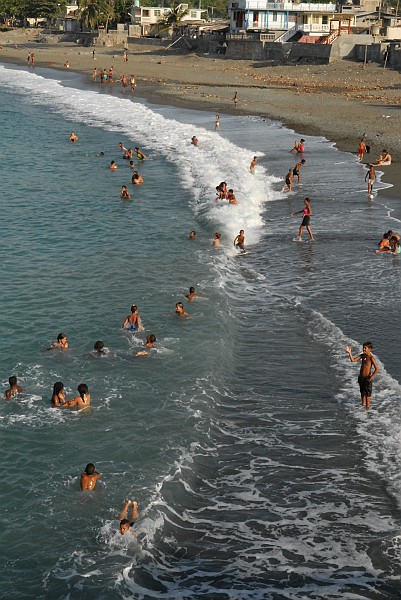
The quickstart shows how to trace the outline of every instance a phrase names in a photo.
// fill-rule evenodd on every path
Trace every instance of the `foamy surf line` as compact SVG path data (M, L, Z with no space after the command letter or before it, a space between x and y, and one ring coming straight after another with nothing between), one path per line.
M351 409L357 422L357 431L363 440L363 445L365 453L365 462L368 469L380 476L382 480L387 482L387 488L401 508L401 477L399 467L401 460L401 384L388 373L379 358L375 355L380 372L374 380L372 400L372 406L368 414L360 404L360 397L357 381L359 366L350 362L345 352L345 345L350 344L356 356L360 353L362 344L345 336L341 329L319 312L307 309L311 316L309 323L309 331L314 340L328 347L333 359L333 365L342 381L341 387L335 398Z
M27 96L30 103L48 106L52 111L61 113L63 117L73 122L106 129L133 140L134 144L145 147L148 152L162 155L177 166L182 183L188 189L195 213L203 218L215 228L222 231L233 239L240 229L246 230L247 244L253 244L258 242L263 224L262 215L263 204L273 196L271 181L263 167L259 167L257 176L249 174L250 152L233 144L218 133L197 126L195 131L193 126L167 118L140 103L132 103L129 99L106 96L95 91L64 87L59 80L45 78L35 74L2 67L0 69L0 83L4 89ZM215 187L223 180L227 181L229 187L233 188L239 202L238 206L215 202ZM191 143L191 138L196 133L200 144L195 148ZM85 141L81 138L79 143L83 146Z

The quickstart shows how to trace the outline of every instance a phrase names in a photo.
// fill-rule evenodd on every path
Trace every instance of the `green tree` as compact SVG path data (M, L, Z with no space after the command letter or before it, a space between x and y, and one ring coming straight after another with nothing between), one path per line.
M79 0L78 4L79 6L79 18L85 25L91 29L95 28L100 24L106 23L106 30L109 20L111 20L114 14L114 0Z
M51 20L65 13L66 2L62 0L25 0L21 3L23 6L23 11L25 18L44 18L48 20Z
M16 19L23 18L24 15L23 4L22 0L0 0L0 17L6 20L10 20L13 23Z
M182 10L178 4L177 6L170 8L170 12L157 23L156 28L159 33L166 32L177 27L181 21L184 16L188 14L188 10Z

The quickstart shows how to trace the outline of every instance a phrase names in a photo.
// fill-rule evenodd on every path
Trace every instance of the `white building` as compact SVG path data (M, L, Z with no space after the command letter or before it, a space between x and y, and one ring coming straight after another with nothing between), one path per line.
M132 8L130 14L132 24L141 26L142 31L142 35L147 35L152 26L156 25L161 20L167 17L171 13L171 8L157 6L153 7L145 6L140 6L138 1ZM184 3L178 5L178 11L188 11L182 18L180 22L201 21L205 22L205 19L201 16L208 12L206 9L190 8L188 4L182 4Z
M294 33L298 30L306 34L319 36L330 32L330 24L336 12L336 3L272 2L265 0L238 0L229 2L230 31L234 33L241 31L276 31L284 32L290 30Z

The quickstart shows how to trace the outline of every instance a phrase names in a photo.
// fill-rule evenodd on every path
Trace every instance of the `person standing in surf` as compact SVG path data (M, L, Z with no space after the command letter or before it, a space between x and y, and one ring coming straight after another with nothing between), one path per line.
M291 216L294 216L298 214L303 214L303 219L300 226L297 241L301 241L302 239L303 229L305 226L309 234L311 240L314 241L313 233L310 227L310 218L313 214L312 209L310 205L310 198L305 198L304 202L305 208L300 211L295 212L291 213Z
M372 342L365 342L363 345L363 351L359 356L355 357L352 356L352 351L350 346L346 346L345 350L348 354L351 361L352 362L362 361L360 372L358 379L360 390L362 405L368 410L370 407L370 403L372 391L372 380L377 374L379 370L375 359L371 353L373 348Z
M368 194L369 198L372 195L373 187L376 177L375 170L373 165L370 165L369 171L367 173L365 177L365 181L368 180Z
M234 246L237 250L241 250L244 253L246 253L245 239L244 230L240 230L239 234L235 237L234 242Z

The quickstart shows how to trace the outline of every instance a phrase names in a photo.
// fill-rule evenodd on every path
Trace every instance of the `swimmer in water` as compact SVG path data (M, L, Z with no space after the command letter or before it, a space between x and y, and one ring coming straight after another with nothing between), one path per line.
M131 171L132 170L136 169L135 168L135 165L133 160L132 159L129 163Z
M191 144L195 146L199 145L198 144L198 138L195 136L194 135L191 139Z
M360 372L358 379L360 390L362 405L368 410L370 407L370 403L372 391L372 380L377 374L379 370L375 358L371 353L373 346L371 342L365 342L363 345L363 351L358 357L353 357L351 347L347 345L345 349L348 354L351 361L352 362L362 361Z
M183 317L181 316L189 317L189 314L184 310L184 306L182 302L177 302L175 306L175 311L178 316Z
M190 231L188 238L189 236L189 240L190 239L194 240L196 237L196 232L197 231L194 230Z
M239 204L238 203L236 199L236 197L233 191L233 189L229 189L227 194L227 198L230 204L235 205Z
M74 142L78 141L78 136L73 132L71 132L71 134L69 138L69 139L71 143L76 143Z
M133 156L133 153L131 148L130 148L124 153L123 158L123 159L130 160L132 160Z
M90 406L91 397L88 391L88 386L82 383L77 388L79 395L67 402L65 406L68 408L72 408L77 407L78 410L80 410L89 406Z
M110 166L109 164L109 169L112 170L117 170L119 168L115 162L116 161L111 161Z
M131 527L133 527L138 518L138 506L136 501L130 500L126 500L123 508L119 518L120 519L119 530L120 534L123 535L129 532L135 537L137 532L131 531ZM127 517L129 506L133 507L132 508L132 517L130 522Z
M246 253L245 239L244 230L240 230L239 234L235 237L234 242L234 246L237 250L241 250L244 253Z
M194 299L199 297L199 295L195 293L195 286L194 288L193 286L189 288L189 294L186 295L186 298L189 300L187 301L191 301Z
M134 171L132 177L132 184L135 185L140 185L144 183L144 180L142 176L136 171Z
M121 199L130 199L131 197L128 191L126 186L124 184L121 189L121 191L120 195Z
M135 147L134 150L138 159L141 160L148 160L148 157L142 153L139 149L140 148Z
M221 234L217 232L214 235L212 244L213 244L214 247L220 247L221 245Z
M309 234L311 240L314 241L314 239L310 225L310 218L313 214L312 209L310 205L310 199L306 198L304 201L305 208L300 211L295 212L291 213L291 216L295 216L297 214L303 214L303 219L299 228L298 241L301 241L303 229L305 226Z
M126 152L127 150L128 149L124 147L122 143L123 142L119 142L117 145L121 151Z
M91 491L95 488L97 481L102 475L96 471L94 464L90 463L86 465L85 470L81 475L80 482L80 486L82 491L86 490Z
M156 336L153 334L147 335L145 347L149 349L153 349L156 341ZM139 357L140 356L145 356L149 355L149 351L138 351L135 356Z
M388 233L384 233L382 239L379 243L379 249L374 252L379 253L390 252L392 251L392 247L390 243L390 237Z
M53 408L66 406L67 402L66 401L66 396L64 390L64 384L60 381L59 381L54 384L53 391L51 399L51 405Z
M142 327L141 318L138 313L138 307L135 305L131 305L131 314L127 316L122 325L121 329L127 329L133 332L140 331L144 331L144 328Z
M96 341L94 345L94 349L98 355L104 356L108 354L108 350L105 346L104 342L99 340L100 341Z
M5 394L5 398L6 400L10 400L10 399L18 394L23 392L23 388L17 384L17 377L12 375L9 379L9 385L10 387L6 390Z
M52 343L50 348L48 349L50 350L56 348L61 350L65 350L68 349L69 345L67 341L67 338L65 334L61 332L62 333L59 333L57 337L57 341Z
M249 169L251 174L254 174L255 170L255 168L257 164L258 157L256 156L254 156L251 162L250 167Z
M216 114L215 119L215 131L218 131L220 128L220 121L219 114Z

